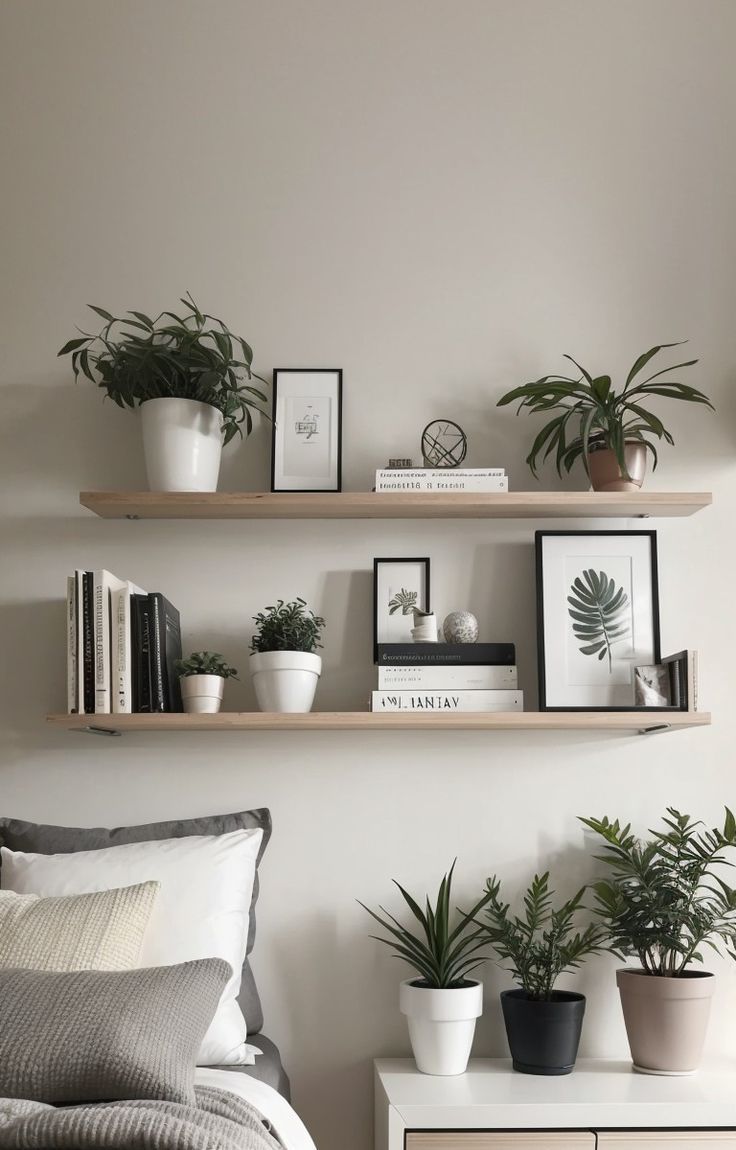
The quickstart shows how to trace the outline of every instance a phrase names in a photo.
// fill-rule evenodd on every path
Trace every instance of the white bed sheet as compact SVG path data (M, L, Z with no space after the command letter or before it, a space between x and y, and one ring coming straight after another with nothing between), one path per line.
M243 1073L204 1067L196 1067L195 1084L221 1088L229 1091L251 1103L271 1124L276 1134L283 1144L286 1150L316 1150L315 1145L303 1123L286 1099L270 1086Z

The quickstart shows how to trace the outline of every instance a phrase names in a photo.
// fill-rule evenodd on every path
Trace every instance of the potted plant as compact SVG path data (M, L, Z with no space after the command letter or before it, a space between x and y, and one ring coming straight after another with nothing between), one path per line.
M272 712L303 713L311 710L322 665L321 657L315 653L315 649L322 646L320 639L326 620L314 614L302 598L287 603L280 599L276 605L267 607L253 618L258 629L251 639L250 667L260 711Z
M597 491L632 491L641 487L645 475L647 452L651 453L655 469L659 458L652 437L673 444L674 440L659 418L644 406L653 396L705 405L713 409L710 400L699 390L668 378L672 372L693 366L698 360L686 361L657 371L640 380L640 373L660 351L679 345L673 343L653 347L638 357L629 371L623 389L614 390L610 375L594 376L568 355L564 356L580 371L580 376L549 375L511 390L497 402L500 407L519 400L518 414L525 407L534 414L556 412L536 437L526 461L536 478L539 455L545 461L553 452L558 473L568 472L581 456L593 489Z
M482 1013L483 992L481 982L468 976L486 960L479 952L484 944L484 931L473 923L473 918L489 899L486 893L468 914L460 912L452 925L451 892L455 862L442 880L433 906L426 897L425 910L395 879L394 881L419 927L404 926L382 906L380 914L359 903L391 937L370 936L394 949L394 954L414 968L415 976L400 983L400 1011L406 1015L412 1049L418 1071L434 1075L458 1075L465 1072L470 1054L477 1019Z
M667 808L663 830L649 830L649 839L641 840L617 820L586 818L580 820L603 841L603 853L597 857L608 865L609 876L594 884L598 912L606 927L613 952L622 959L637 956L640 966L618 970L617 980L634 1067L647 1073L674 1075L693 1073L697 1069L705 1039L715 981L713 974L692 966L703 962L702 947L707 946L719 953L719 941L736 958L736 893L722 878L723 866L734 866L725 852L736 845L736 820L727 808L723 829L709 829L673 808Z
M75 379L81 374L99 385L119 407L141 408L144 449L149 488L159 491L216 491L222 446L238 435L252 431L252 409L267 414L258 404L266 401L265 393L251 381L267 382L252 371L253 352L244 339L233 335L222 321L200 311L190 294L181 300L186 310L182 316L166 310L154 319L136 310L117 318L103 308L89 305L106 322L97 335L85 333L67 342L58 354L70 354Z
M175 668L180 678L182 701L185 712L198 714L219 712L224 691L224 683L227 678L237 678L237 670L229 665L219 653L204 651L193 653L185 659L180 659L175 662Z
M514 1069L524 1073L542 1075L565 1075L574 1069L581 1034L586 1001L582 993L554 990L557 977L580 966L585 957L604 949L605 931L596 924L588 924L583 931L574 928L585 887L557 909L553 908L548 872L534 877L524 897L524 914L520 916L510 914L510 906L501 901L499 880L494 876L487 883L488 903L482 928L486 940L505 963L519 987L501 992L501 1004Z

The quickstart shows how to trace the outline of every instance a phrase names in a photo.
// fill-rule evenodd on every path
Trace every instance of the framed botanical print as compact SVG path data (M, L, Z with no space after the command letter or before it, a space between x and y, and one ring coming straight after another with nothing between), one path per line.
M635 710L635 667L660 663L660 649L656 531L617 531L589 532L537 531L536 536L539 697L540 710Z
M374 558L374 662L378 662L378 644L413 643L412 630L414 624L414 608L426 612L430 610L430 558Z
M342 459L342 369L276 369L273 374L273 413L271 491L276 492L297 492L340 491Z

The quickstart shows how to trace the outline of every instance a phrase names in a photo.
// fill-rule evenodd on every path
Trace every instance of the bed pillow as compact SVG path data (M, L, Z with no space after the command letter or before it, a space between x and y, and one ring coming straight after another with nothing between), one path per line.
M262 829L263 836L256 865L258 867L270 837L272 826L270 812L266 807L236 813L206 816L185 820L173 820L135 826L108 828L78 828L41 824L0 817L0 845L12 850L48 854L77 852L134 842L153 841L197 835L217 835L243 829ZM256 1034L263 1025L262 1006L247 956L243 964L239 1002L246 1020L249 1034ZM256 925L255 909L259 891L257 870L249 916L247 955L251 953L255 941Z
M146 882L139 885L74 896L43 898L35 894L21 894L0 890L0 968L14 967L38 970L69 971L93 969L111 971L137 967L141 945L159 887L157 882Z
M142 966L164 966L213 956L226 960L232 972L198 1057L201 1065L237 1064L246 1060L247 1027L237 1001L248 930L248 918L256 861L262 837L261 830L241 830L218 836L199 836L130 844L68 854L32 854L0 848L1 863L0 884L3 889L49 896L79 894L119 886L123 882L155 880L161 885L138 960Z
M0 971L0 1096L56 1104L128 1099L159 1099L194 1105L195 1056L231 973L227 963L219 959L208 959L174 966L118 972L87 971L47 972L14 969Z

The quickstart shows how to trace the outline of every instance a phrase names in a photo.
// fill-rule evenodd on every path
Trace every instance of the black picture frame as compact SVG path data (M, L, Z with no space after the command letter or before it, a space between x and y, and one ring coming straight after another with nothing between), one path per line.
M272 422L271 445L270 488L272 493L319 493L340 492L342 488L342 429L343 397L343 370L336 368L282 368L274 369L272 387ZM324 374L337 375L337 440L336 463L336 486L326 487L296 487L276 486L277 480L276 472L277 424L277 412L279 377L296 374Z
M373 559L373 663L378 664L379 627L378 606L378 581L379 569L380 565L401 564L421 564L424 568L425 606L421 609L431 611L430 557L381 557Z
M549 706L546 701L547 687L544 612L544 582L543 539L551 537L648 537L650 545L651 592L654 663L661 662L659 602L657 534L655 530L568 531L564 530L544 531L540 530L535 532L536 596L539 711L544 712L619 712L638 711L645 712L670 711L672 707L623 706Z

